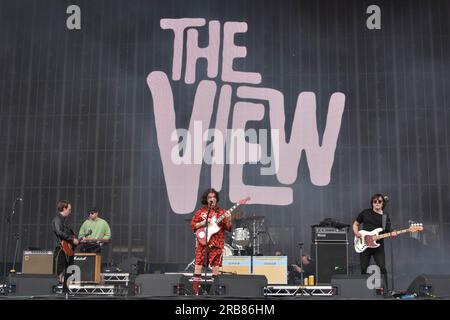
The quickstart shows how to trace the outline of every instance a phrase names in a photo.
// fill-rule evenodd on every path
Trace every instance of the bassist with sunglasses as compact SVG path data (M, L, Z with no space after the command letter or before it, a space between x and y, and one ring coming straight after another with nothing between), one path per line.
M362 234L360 231L360 227L366 231L372 231L378 228L382 228L383 229L382 233L391 232L391 221L388 213L384 211L386 203L383 194L374 194L371 199L371 208L366 209L361 212L353 223L353 232L357 238L361 238ZM376 264L380 269L380 271L383 276L385 293L387 293L387 274L385 258L384 242L381 238L379 241L379 246L375 248L368 248L361 252L360 254L361 274L367 274L367 269L370 263L371 256L373 257ZM396 236L396 232L393 232L392 236Z

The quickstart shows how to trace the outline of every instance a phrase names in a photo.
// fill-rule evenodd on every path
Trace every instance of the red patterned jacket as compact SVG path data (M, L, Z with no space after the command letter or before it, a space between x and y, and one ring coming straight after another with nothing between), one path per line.
M224 246L224 241L225 231L231 231L232 226L229 218L224 218L219 224L220 230L215 234L211 236L209 243L210 247L214 247L223 248ZM195 225L200 222L206 219L206 216L208 212L208 207L205 206L195 212L194 216L191 222L191 226L194 233L196 232ZM210 213L210 218L217 214L217 218L218 218L227 212L221 208L213 208ZM197 240L197 246L201 246L201 245Z

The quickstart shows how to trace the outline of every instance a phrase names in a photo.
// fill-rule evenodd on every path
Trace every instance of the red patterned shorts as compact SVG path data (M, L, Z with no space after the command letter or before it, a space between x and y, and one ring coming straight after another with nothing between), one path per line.
M212 248L208 248L209 265L212 266L217 266L221 267L222 265L222 254L223 250L222 248L214 247L210 247ZM196 249L195 256L195 265L200 265L204 266L205 261L204 259L206 252L206 246L200 245L198 245Z

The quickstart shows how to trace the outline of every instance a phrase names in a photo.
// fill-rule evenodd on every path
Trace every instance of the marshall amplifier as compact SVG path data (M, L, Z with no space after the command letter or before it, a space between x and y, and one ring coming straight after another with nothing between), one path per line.
M76 253L74 257L74 265L79 267L81 272L80 279L81 283L94 283L98 284L101 280L100 274L101 266L101 256L97 254L93 253Z
M49 275L53 274L53 252L50 250L26 250L23 251L22 268L22 274L36 274Z
M347 242L347 228L339 229L331 227L321 227L315 226L313 227L312 228L312 241L314 242L318 241L322 242L322 241L326 242L330 241L334 242L338 241L339 242Z

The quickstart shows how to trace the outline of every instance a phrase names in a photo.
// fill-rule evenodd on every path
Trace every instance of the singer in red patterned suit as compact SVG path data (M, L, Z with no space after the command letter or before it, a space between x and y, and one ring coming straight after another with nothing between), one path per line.
M206 218L209 211L209 221L215 217L219 218L223 215L227 216L218 225L221 229L216 233L211 235L208 244L208 262L212 269L213 278L218 275L219 269L222 264L222 253L224 246L225 231L231 231L232 225L230 219L231 214L230 212L218 207L219 198L219 194L215 189L211 188L204 192L201 198L201 202L204 206L196 211L192 219L191 224L192 229L195 233L200 228L206 227ZM205 264L206 246L202 244L197 240L195 255L194 286L195 293L198 293L198 282L201 276L202 268Z

